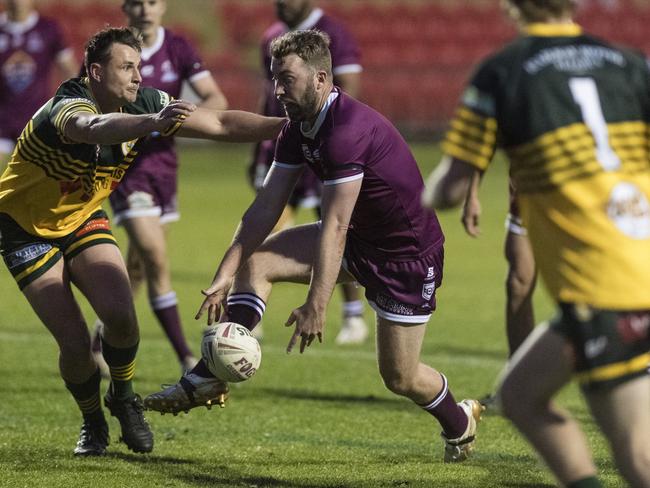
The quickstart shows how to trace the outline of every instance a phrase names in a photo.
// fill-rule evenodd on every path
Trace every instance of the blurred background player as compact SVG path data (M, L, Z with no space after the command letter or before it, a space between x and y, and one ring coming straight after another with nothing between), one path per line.
M176 295L172 287L167 251L167 224L178 220L177 191L178 161L173 138L163 138L154 133L142 146L130 171L110 198L115 224L124 226L130 241L126 260L132 287L135 292L145 280L152 310L172 345L183 370L190 369L196 362L183 333ZM222 110L227 109L227 101L212 75L204 66L196 51L185 38L175 34L161 25L166 9L166 0L125 0L122 7L129 25L141 33L143 41L140 72L142 77L142 85L157 88L179 99L183 83L187 82L200 100L197 105L206 108ZM95 340L94 348L100 362L99 341Z
M650 261L650 174L648 164L650 109L650 70L643 56L616 47L586 34L572 20L574 5L571 0L508 0L504 4L521 29L523 36L483 62L466 90L445 151L452 157L442 177L455 199L461 199L479 172L488 168L498 141L507 153L521 214L540 273L558 307L558 315L548 324L538 326L514 354L502 382L500 393L504 412L542 456L563 487L594 488L601 486L586 438L575 421L551 400L558 391L576 375L596 422L608 440L618 468L631 487L650 487L650 454L646 446L650 431L650 380L647 369L650 358Z
M0 174L4 169L19 136L26 123L51 95L51 67L55 64L59 72L59 79L63 80L76 76L77 68L72 49L68 48L59 25L55 20L41 16L34 7L34 0L4 0L5 11L0 16Z
M276 13L279 21L275 23L264 33L261 45L262 72L264 73L264 92L261 101L260 113L271 116L285 116L284 110L274 93L274 86L270 71L270 44L274 39L291 30L317 29L328 34L331 40L330 46L333 66L334 83L356 99L360 95L362 69L358 44L346 27L338 20L326 14L321 8L317 8L313 0L275 0ZM363 317L363 304L357 283L344 283L340 285L343 297L343 322L335 341L339 344L352 344L364 342L368 335L368 328ZM293 225L294 213L297 208L313 208L320 214L321 183L313 172L307 168L297 184L287 207L277 226L276 231ZM260 189L273 161L275 150L275 141L265 141L256 145L250 172L255 190ZM261 324L253 331L259 339L262 329Z

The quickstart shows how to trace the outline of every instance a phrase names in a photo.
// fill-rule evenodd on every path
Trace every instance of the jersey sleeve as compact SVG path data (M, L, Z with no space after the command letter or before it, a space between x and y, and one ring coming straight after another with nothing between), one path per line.
M55 103L52 108L49 115L50 121L54 126L61 141L67 144L74 143L64 136L65 126L74 115L80 113L85 113L98 114L99 111L94 102L86 98L62 98Z
M140 114L151 114L159 112L174 99L164 91L153 88L145 87L139 89L137 101L128 106L129 113ZM184 117L179 119L173 124L167 129L159 134L162 136L172 136L179 130L185 119Z
M460 103L452 120L442 145L443 153L468 163L482 170L486 169L493 157L497 144L498 127L496 110L497 90L497 79L490 63L486 61L476 72L462 95Z
M210 72L205 66L201 57L198 52L187 39L177 36L175 45L176 55L179 60L179 65L181 68L181 75L182 79L192 82L202 77L210 74Z
M365 162L370 151L370 144L372 144L372 138L365 134L358 131L358 128L353 128L346 125L343 125L338 127L329 139L326 148L327 154L326 156L327 164L324 170L325 174L322 184L326 186L338 184L363 178L364 174Z
M277 139L274 160L272 164L277 167L288 169L298 169L303 167L306 163L305 158L302 152L301 147L299 129L299 124L288 121L282 129Z
M359 73L362 71L361 58L359 46L353 35L349 32L345 26L339 24L335 36L332 36L331 43L332 71L334 76L350 73Z

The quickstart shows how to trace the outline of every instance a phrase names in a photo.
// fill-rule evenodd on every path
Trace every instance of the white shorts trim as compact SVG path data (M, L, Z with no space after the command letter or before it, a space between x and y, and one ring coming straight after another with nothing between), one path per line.
M516 217L509 213L506 218L505 223L505 227L507 231L516 235L527 236L527 230L519 217Z
M176 211L175 212L171 212L163 214L160 217L160 223L162 224L166 224L179 221L180 219L180 213Z
M368 300L369 305L371 306L378 316L387 320L400 323L419 324L428 322L432 314L422 315L415 315L409 316L396 314L388 312L378 307L374 301Z
M0 138L0 153L6 154L10 155L13 151L15 147L15 141L11 139L5 138Z
M146 217L155 216L160 217L162 212L161 207L157 206L153 207L141 209L128 209L120 212L113 215L113 222L116 226L121 224L124 220L141 217Z
M329 180L325 180L323 183L324 186L328 186L333 185L345 183L363 178L364 174L363 172L361 173L350 176L336 179Z
M279 162L275 160L274 160L271 166L275 166L279 168L286 169L294 170L301 169L305 166L305 163L297 165L295 164L291 164Z

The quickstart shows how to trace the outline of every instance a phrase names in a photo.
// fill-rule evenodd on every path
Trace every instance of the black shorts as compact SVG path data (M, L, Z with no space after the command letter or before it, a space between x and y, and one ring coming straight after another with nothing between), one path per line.
M550 323L553 329L568 338L574 348L576 359L576 376L582 388L587 390L615 386L631 379L648 374L648 368L650 361L650 310L632 311L616 311L595 309L582 305L560 304L560 314Z
M106 243L117 245L116 241L112 234L109 221L106 213L101 210L92 214L87 220L71 233L63 237L51 239L31 234L22 229L9 215L0 213L0 252L7 267L13 276L21 290L54 266L61 258L69 259L75 256L85 249L94 245Z

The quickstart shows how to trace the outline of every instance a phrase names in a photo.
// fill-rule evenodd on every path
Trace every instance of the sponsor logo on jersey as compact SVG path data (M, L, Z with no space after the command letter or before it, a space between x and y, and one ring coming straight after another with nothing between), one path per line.
M650 238L650 204L644 193L634 184L627 182L623 182L616 185L612 190L607 206L607 214L614 223L617 228L624 234L634 239L646 239Z
M80 237L91 232L98 230L110 230L110 221L106 218L99 218L90 220L80 229L74 234L78 237Z
M607 347L608 343L608 338L604 336L593 338L586 341L584 347L585 356L589 359L592 359L600 355L604 352Z
M620 317L617 322L617 330L622 340L627 343L632 343L647 340L650 328L650 313L634 313L632 314L626 314Z
M124 142L121 145L121 149L124 156L126 156L131 152L138 140L139 139L135 139L130 141Z
M52 249L52 245L45 243L34 243L19 249L6 255L5 259L8 269L12 269L29 262L47 253Z

